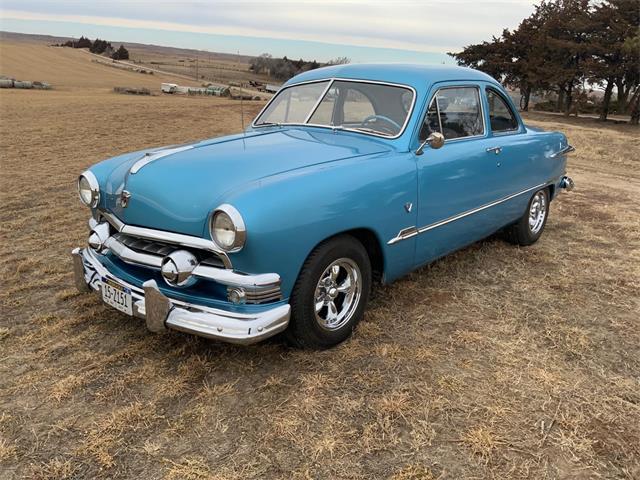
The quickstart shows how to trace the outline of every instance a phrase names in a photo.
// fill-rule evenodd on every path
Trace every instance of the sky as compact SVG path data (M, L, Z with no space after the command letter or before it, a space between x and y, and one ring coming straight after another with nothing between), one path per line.
M301 58L323 62L339 56L346 56L353 62L393 62L454 63L445 53L459 51L465 46L498 36L504 28L514 28L533 11L534 0L431 0L393 1L285 0L266 2L241 0L229 1L107 0L95 1L73 0L0 0L0 30L15 32L78 37L82 35L114 41L125 41L248 55L269 53L277 57Z

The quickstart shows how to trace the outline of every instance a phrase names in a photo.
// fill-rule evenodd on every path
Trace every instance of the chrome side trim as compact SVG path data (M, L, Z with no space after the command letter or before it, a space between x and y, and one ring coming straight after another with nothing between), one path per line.
M155 240L182 246L206 250L214 253L220 257L226 269L231 269L232 265L227 253L225 252L212 241L204 238L164 231L155 230L143 227L130 226L125 224L112 214L101 210L100 214L119 232L125 234L150 240Z
M131 167L129 171L131 174L135 174L141 169L148 164L161 158L177 153L188 150L194 148L194 145L189 145L180 147L170 148L153 152L148 152Z
M401 241L401 240L405 240L413 237L418 235L418 229L414 226L412 226L401 230L396 236L387 242L388 245L392 245Z
M561 149L561 150L550 155L550 158L555 158L571 153L575 151L574 147L570 145L567 145L567 146Z
M280 89L262 109L255 118L251 124L251 128L264 128L274 125L261 125L256 123L270 105L280 93L289 88L302 85L330 81L330 85L337 81L383 85L410 90L413 94L413 98L402 128L398 134L394 136L389 136L367 132L355 129L343 128L336 129L335 126L305 123L282 123L277 126L306 126L329 129L335 131L347 131L390 140L396 139L402 136L405 131L407 126L411 119L417 99L417 91L412 86L404 84L381 81L357 79L340 77L327 77L329 78L311 80L292 84ZM321 101L328 90L326 89L321 98ZM317 107L314 104L314 110L309 118L309 120Z
M417 235L439 227L463 218L479 212L505 202L523 194L545 187L553 183L554 182L546 182L502 198L474 209L469 210L434 223L419 228L415 227L409 227L402 230L393 238L387 242L388 245L392 245Z

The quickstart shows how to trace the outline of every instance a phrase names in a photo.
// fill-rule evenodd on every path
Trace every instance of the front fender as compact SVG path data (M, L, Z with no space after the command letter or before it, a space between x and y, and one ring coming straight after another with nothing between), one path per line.
M415 245L413 241L407 241L391 246L386 245L401 229L415 225L417 208L408 209L404 206L410 203L417 206L415 157L410 153L385 152L380 154L363 156L283 173L254 182L229 197L228 201L242 213L247 230L246 246L239 252L230 255L235 270L250 272L277 272L281 275L283 297L289 297L303 263L312 250L322 241L339 233L354 229L369 229L378 238L384 259L384 280L389 281L412 268Z

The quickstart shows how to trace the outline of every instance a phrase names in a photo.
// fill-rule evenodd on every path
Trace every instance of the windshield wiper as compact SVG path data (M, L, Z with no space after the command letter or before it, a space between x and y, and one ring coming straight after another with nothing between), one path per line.
M276 126L281 127L282 125L281 123L275 122L262 122L258 124L255 125L258 126Z
M350 127L350 129L360 131L367 133L370 133L383 136L390 137L394 135L390 134L376 130L364 127Z

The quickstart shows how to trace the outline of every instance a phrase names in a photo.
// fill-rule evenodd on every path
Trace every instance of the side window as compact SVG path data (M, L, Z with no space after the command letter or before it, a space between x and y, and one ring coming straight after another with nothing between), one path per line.
M492 89L487 89L487 97L489 108L489 113L491 128L493 132L503 132L518 130L518 123L515 115L503 97L496 91Z
M443 134L446 140L482 135L484 131L484 124L478 87L446 87L437 91L431 102L420 133L420 141L424 141L431 132L439 132Z

